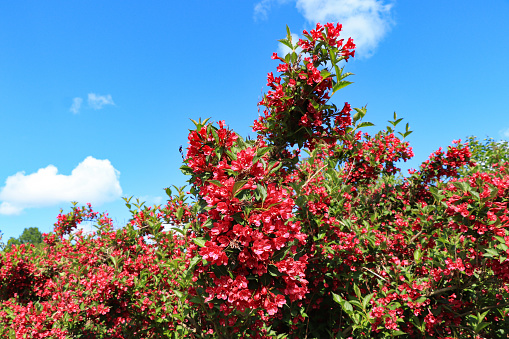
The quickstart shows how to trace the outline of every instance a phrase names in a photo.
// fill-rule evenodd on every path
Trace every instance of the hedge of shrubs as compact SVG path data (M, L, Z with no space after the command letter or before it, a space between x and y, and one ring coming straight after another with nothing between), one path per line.
M189 187L169 189L167 204L151 207L127 198L126 205L133 215L127 226L115 229L109 216L95 212L91 206L73 206L69 213L60 213L52 233L44 235L44 245L12 244L0 254L0 335L12 338L382 338L398 336L405 338L506 338L509 327L507 313L509 305L509 210L509 174L507 144L454 141L446 150L438 149L421 166L404 177L396 164L414 157L406 138L411 132L408 125L399 132L401 119L394 115L387 128L371 135L361 129L374 124L364 121L366 107L352 108L348 102L338 107L330 101L333 94L351 83L343 67L354 54L354 41L340 37L341 25L328 24L303 32L303 38L293 42L290 32L281 42L292 51L285 56L273 55L278 64L276 74L268 73L268 91L259 104L263 112L253 125L258 138L245 140L223 122L194 121L182 170L189 178ZM93 222L98 230L91 235L76 230L82 222Z

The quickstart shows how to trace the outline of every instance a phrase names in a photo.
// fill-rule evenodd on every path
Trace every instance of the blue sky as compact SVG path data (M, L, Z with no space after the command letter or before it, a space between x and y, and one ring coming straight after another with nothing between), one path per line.
M98 211L107 211L118 224L126 222L128 215L121 196L136 196L151 204L164 202L164 187L184 184L186 179L180 172L181 158L178 148L187 144L187 130L193 127L189 119L210 118L224 121L242 136L253 135L249 127L258 114L256 105L265 89L266 74L278 65L269 57L280 49L277 40L284 37L286 24L297 34L319 22L342 22L345 30L344 37L353 36L358 46L357 56L346 65L355 83L336 94L334 100L338 104L348 101L354 107L368 106L367 119L383 129L395 110L415 131L409 138L416 157L402 168L417 167L432 151L470 135L509 139L509 31L507 24L509 5L507 0L463 1L291 0L232 1L192 0L181 2L157 1L0 1L0 158L0 229L6 239L19 236L25 227L37 227L44 232L50 231L60 209L69 210L70 201L91 202Z

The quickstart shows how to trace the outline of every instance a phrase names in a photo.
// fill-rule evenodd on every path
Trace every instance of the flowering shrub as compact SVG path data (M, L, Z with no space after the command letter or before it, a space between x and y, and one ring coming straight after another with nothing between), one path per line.
M26 338L42 338L97 337L120 338L164 336L175 336L179 329L177 323L183 306L180 291L187 287L179 280L185 239L166 232L161 232L161 222L171 220L174 216L175 207L182 203L177 200L170 200L165 208L134 210L130 225L114 231L111 219L93 211L90 205L81 208L74 206L71 213L59 215L53 233L45 235L46 246L40 251L32 245L14 245L2 254L0 270L0 314L1 332L5 337ZM95 234L85 234L81 231L73 232L81 222L95 222L98 229ZM186 214L181 212L180 219L186 219Z
M110 219L86 206L59 216L53 233L46 235L43 249L22 245L6 249L0 257L0 333L18 338L68 337L127 338L379 338L398 336L409 338L501 338L507 336L509 303L509 207L509 163L491 163L487 172L472 161L469 145L456 141L445 151L438 149L418 168L404 178L396 164L414 157L406 138L411 132L407 123L405 130L397 133L400 121L396 115L387 128L371 135L362 131L367 108L352 108L348 102L338 107L329 100L335 92L350 84L340 63L354 56L354 41L341 39L341 25L318 25L295 43L289 33L281 42L292 51L284 57L273 54L278 74L268 73L268 91L259 104L264 107L262 115L253 123L258 138L246 141L222 122L194 121L182 171L189 176L189 193L179 188L174 196L169 188L167 205L148 207L125 200L133 219L122 229L114 229ZM81 222L95 222L98 231L90 235L74 231Z

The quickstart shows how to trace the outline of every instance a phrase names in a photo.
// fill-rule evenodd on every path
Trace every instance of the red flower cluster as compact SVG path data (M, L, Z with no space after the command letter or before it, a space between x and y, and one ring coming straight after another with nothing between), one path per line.
M305 255L298 260L292 259L296 252L295 245L305 243L305 235L300 232L299 222L292 222L294 202L291 198L290 193L273 180L278 166L278 162L271 163L268 154L270 150L262 140L258 141L249 146L236 135L227 129L220 123L218 129L210 125L200 127L189 135L189 146L186 161L194 176L195 189L197 196L204 204L203 212L198 215L199 229L195 229L196 236L204 241L200 248L196 245L190 247L188 253L189 260L199 254L207 263L198 262L194 275L196 280L206 281L206 297L204 301L211 305L220 304L221 309L226 316L236 309L243 313L245 309L259 310L273 316L287 301L301 300L307 292L306 283L303 272L307 264ZM225 266L228 275L221 274L221 266ZM216 151L206 153L209 147ZM191 293L198 294L194 286Z

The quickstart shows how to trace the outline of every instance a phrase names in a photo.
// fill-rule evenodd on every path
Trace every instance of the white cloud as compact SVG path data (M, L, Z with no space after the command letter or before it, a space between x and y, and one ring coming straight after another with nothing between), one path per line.
M98 95L94 93L89 93L88 96L88 105L92 108L96 110L100 110L103 106L108 105L114 105L111 95Z
M20 214L23 209L19 207L15 206L14 206L8 202L2 202L0 205L0 214L7 215L15 215Z
M296 8L301 12L306 20L313 26L319 22L323 24L327 22L337 23L338 22L343 25L343 31L341 35L344 38L352 37L356 46L356 55L366 58L372 55L380 42L388 32L393 24L391 16L391 11L394 0L293 0L296 4ZM255 6L255 14L266 15L272 3L280 0L263 0Z
M77 97L73 99L73 102L71 106L70 111L75 114L79 113L83 99L79 97Z
M100 160L89 156L74 169L70 175L59 174L57 167L50 165L35 172L27 175L23 172L19 172L7 178L4 187L0 189L0 214L18 214L27 208L47 207L69 202L76 201L82 204L91 202L94 206L120 198L122 191L119 181L119 172L111 164L109 160Z

